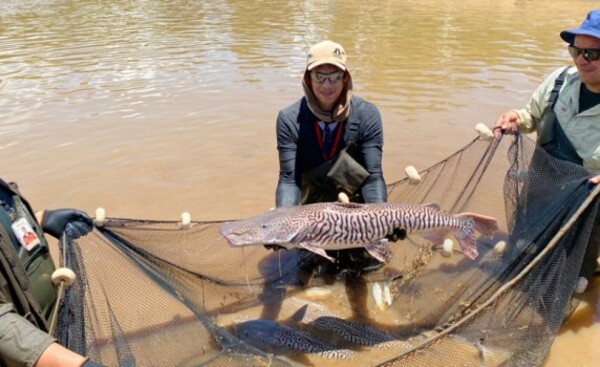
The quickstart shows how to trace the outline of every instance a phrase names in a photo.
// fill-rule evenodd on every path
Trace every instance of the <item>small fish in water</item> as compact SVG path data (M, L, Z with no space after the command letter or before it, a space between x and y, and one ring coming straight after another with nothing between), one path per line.
M312 354L316 354L328 359L350 359L354 358L356 352L322 340L308 333L276 322L271 320L258 319L256 320L251 320L235 324L233 328L236 335L241 339L261 349L274 354L307 353Z
M491 217L470 213L464 213L453 215L442 212L437 204L414 205L395 203L377 203L369 204L347 203L318 203L307 205L279 208L249 219L229 222L221 225L220 232L232 247L255 245L275 245L287 248L302 248L313 252L334 261L324 250L338 250L363 247L375 258L384 263L390 260L387 237L396 236L400 232L407 234L418 233L433 243L442 245L446 233L453 232L465 256L473 260L479 255L476 246L475 230L485 236L490 236L498 229L497 220Z

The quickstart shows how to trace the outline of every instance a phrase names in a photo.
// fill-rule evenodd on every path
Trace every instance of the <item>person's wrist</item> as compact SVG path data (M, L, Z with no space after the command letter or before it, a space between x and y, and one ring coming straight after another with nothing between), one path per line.
M44 214L44 210L40 210L36 212L35 213L35 217L38 223L42 223L43 218Z

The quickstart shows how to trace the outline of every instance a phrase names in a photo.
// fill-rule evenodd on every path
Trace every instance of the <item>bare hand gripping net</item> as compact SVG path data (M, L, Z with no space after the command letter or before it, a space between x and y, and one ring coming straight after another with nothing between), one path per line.
M55 335L62 344L107 366L285 366L294 365L339 366L534 366L542 363L562 322L576 306L575 287L597 211L596 191L585 182L591 173L580 167L550 158L526 137L518 136L489 141L479 139L420 174L423 180L416 185L404 180L388 185L389 201L407 203L435 203L448 213L473 212L497 218L500 230L492 237L478 239L479 256L472 262L456 250L451 257L416 234L390 245L393 257L387 265L357 272L302 250L269 251L261 246L230 249L218 232L222 222L192 222L188 229L171 222L111 218L77 241L65 237L61 242L62 265L73 269L79 278L62 297Z

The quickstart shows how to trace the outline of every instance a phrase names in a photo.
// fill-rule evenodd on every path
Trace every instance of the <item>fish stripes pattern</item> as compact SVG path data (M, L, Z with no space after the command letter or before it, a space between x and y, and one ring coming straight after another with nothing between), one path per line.
M408 205L404 211L383 210L378 212L374 211L344 215L336 212L324 211L316 212L314 216L307 216L305 225L313 224L314 228L312 235L314 241L326 241L337 244L351 243L375 237L382 238L391 233L397 228L402 228L410 232L424 231L438 227L460 228L464 223L456 218L442 214L426 207L426 210L419 210ZM467 220L465 232L469 232L473 225L471 221Z

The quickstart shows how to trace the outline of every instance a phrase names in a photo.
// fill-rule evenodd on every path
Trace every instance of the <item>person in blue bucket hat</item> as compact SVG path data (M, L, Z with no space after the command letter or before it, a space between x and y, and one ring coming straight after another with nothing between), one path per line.
M596 9L589 12L586 18L582 23L580 27L574 29L566 30L560 33L561 38L565 41L570 45L574 45L576 36L579 35L588 36L596 38L600 38L600 9Z
M592 171L600 171L600 9L594 9L588 13L586 18L579 27L562 31L559 36L567 43L568 51L574 62L574 67L561 67L552 72L535 91L525 108L510 110L500 115L495 124L494 133L497 139L502 133L512 134L518 131L525 133L537 132L537 143L547 152L554 157L581 165ZM580 273L588 281L598 268L598 255L600 244L600 216L597 216ZM600 174L589 179L590 184L600 184Z

